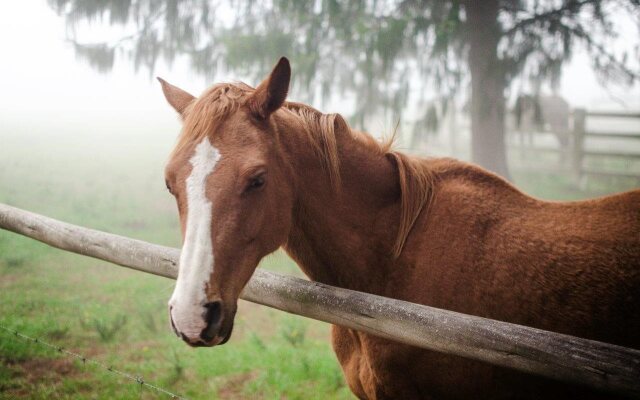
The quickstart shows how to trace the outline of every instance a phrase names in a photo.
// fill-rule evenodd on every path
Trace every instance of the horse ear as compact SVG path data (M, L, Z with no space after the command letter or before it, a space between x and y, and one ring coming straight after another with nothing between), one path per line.
M187 92L177 87L170 84L161 78L157 77L158 80L161 84L164 95L169 104L184 118L184 111L189 104L196 98Z
M282 57L278 62L270 74L256 89L249 100L248 104L253 113L259 118L266 119L272 113L282 106L287 96L290 81L291 71L290 63L286 57Z

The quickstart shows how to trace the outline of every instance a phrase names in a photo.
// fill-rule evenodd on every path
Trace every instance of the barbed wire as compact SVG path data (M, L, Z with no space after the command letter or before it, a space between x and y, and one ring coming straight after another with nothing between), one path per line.
M70 351L62 347L47 342L39 338L35 338L19 332L19 331L0 325L0 329L16 337L18 337L26 341L46 347L75 358L81 361L84 365L91 364L121 377L125 378L150 389L168 396L173 399L177 399L186 400L186 398L173 393L163 388L145 381L142 376L138 375L138 376L119 370L108 364L87 357L81 354Z

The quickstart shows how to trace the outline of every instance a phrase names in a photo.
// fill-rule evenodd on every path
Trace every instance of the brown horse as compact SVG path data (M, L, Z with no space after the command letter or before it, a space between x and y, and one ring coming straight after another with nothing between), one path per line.
M168 306L173 328L191 346L211 346L224 343L231 334L238 296L262 258L282 246L312 280L333 285L480 316L627 346L640 349L640 190L583 202L556 203L530 198L500 178L476 166L449 159L417 159L395 151L366 134L353 131L339 114L325 115L309 106L285 101L291 73L288 61L282 58L267 79L255 89L243 84L217 84L197 98L161 80L164 94L183 119L183 130L166 169L167 186L177 201L184 239L177 285ZM407 346L335 325L332 331L333 346L350 388L358 397L372 399L395 398L611 398L603 394L475 361Z

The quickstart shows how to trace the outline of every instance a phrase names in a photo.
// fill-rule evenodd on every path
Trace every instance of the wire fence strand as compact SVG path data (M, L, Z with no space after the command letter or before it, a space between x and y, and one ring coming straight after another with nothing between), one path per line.
M186 398L173 393L170 391L158 386L145 381L141 375L134 375L115 368L111 365L102 362L85 356L66 349L64 347L55 345L47 342L39 338L35 338L19 332L19 331L0 325L0 329L14 336L22 339L28 342L52 349L58 352L75 358L81 361L85 365L90 364L126 379L130 380L139 385L167 396L173 399L181 399L186 400Z

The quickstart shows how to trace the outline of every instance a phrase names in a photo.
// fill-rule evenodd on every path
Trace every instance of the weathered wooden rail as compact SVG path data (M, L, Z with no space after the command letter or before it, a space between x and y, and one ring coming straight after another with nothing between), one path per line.
M292 313L354 329L418 347L456 355L563 381L583 384L598 389L640 398L640 351L609 344L449 311L325 285L258 269L241 295L243 299ZM176 279L179 250L73 225L5 205L0 204L0 227L32 238L61 249L100 259L148 273Z

